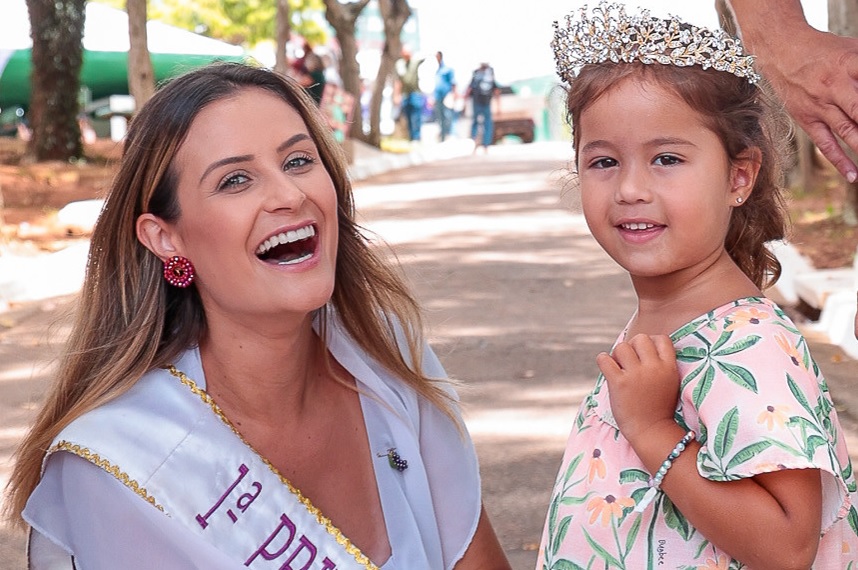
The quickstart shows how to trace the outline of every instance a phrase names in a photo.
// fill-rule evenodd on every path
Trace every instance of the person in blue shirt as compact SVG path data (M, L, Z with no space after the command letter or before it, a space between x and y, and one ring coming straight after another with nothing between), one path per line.
M440 130L439 139L442 143L451 134L454 118L453 102L456 96L456 84L454 70L445 63L442 52L438 51L436 55L438 66L435 76L434 101L434 115Z

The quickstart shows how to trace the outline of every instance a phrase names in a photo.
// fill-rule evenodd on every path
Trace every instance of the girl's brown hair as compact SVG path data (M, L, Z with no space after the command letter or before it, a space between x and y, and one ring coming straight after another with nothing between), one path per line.
M567 92L567 117L572 127L574 149L578 151L581 134L576 126L584 109L618 82L629 79L653 83L673 92L703 117L708 126L720 139L731 161L746 149L758 148L763 157L753 190L742 207L734 208L725 242L726 250L737 265L761 290L776 282L781 272L781 265L766 245L770 241L783 239L786 235L788 219L782 192L784 163L790 131L789 121L777 102L760 86L730 73L694 66L680 67L673 65L611 62L585 66L571 82Z
M445 390L421 372L422 326L420 309L397 270L380 257L355 221L354 203L344 155L317 106L296 82L270 71L242 64L220 63L189 72L162 86L133 119L128 131L120 167L92 235L87 271L73 325L52 389L33 426L18 449L8 489L7 514L18 523L26 502L39 480L43 459L54 438L73 420L127 391L148 370L170 364L181 352L197 343L206 327L205 314L196 288L179 289L168 285L162 277L162 262L136 239L135 220L146 211L171 222L180 216L176 188L177 175L173 161L197 114L211 103L230 97L245 89L263 89L276 95L300 114L317 146L324 165L333 180L338 199L338 245L334 291L328 305L320 309L323 340L329 305L348 332L364 351L452 417L451 404ZM404 334L409 349L403 358L396 340L397 330Z

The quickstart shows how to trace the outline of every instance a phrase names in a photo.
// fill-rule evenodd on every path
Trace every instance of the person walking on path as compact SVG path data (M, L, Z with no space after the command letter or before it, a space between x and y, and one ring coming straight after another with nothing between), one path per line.
M454 120L454 111L456 92L456 84L454 70L445 63L442 51L437 51L436 58L438 65L435 75L435 85L433 94L434 98L434 113L435 119L439 126L439 139L442 143L450 135Z
M610 565L640 568L664 565L668 567L847 568L858 562L856 485L843 432L826 384L803 336L784 311L761 292L780 275L780 265L765 245L784 236L787 222L780 185L783 178L781 151L787 129L740 43L722 33L642 14L627 14L621 5L602 3L589 12L584 8L555 28L554 48L558 73L569 86L567 99L584 216L597 243L629 273L639 302L611 351L596 357L601 374L579 409L553 491L540 550L539 567ZM617 28L630 40L619 45L612 39ZM708 57L688 60L691 51Z
M478 68L474 70L471 80L464 96L471 99L472 105L472 117L471 136L475 143L474 153L482 146L485 151L492 144L494 133L493 111L492 106L493 101L499 101L499 87L496 81L494 70L488 62L482 62Z
M399 102L401 116L405 117L410 141L421 141L423 114L426 98L419 85L419 69L425 60L425 58L414 57L409 49L403 49L401 59L397 61L396 70L398 80L395 85L394 100Z

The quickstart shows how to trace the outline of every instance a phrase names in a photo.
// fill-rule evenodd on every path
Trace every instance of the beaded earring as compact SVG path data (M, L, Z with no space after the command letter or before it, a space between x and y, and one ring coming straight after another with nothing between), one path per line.
M164 262L164 267L163 274L164 278L170 285L180 288L186 288L192 284L195 276L195 272L194 267L190 260L182 256L174 256Z

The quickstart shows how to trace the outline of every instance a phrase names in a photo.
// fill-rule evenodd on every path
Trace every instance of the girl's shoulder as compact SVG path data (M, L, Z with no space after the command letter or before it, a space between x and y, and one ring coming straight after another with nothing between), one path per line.
M729 376L743 377L752 373L762 375L775 370L788 371L791 378L816 390L823 388L824 380L821 372L811 353L806 339L786 312L773 301L764 297L748 297L730 302L695 319L675 332L671 337L677 350L678 361L688 364L705 362L727 372Z
M685 324L671 334L671 338L675 344L690 336L701 337L719 336L724 333L757 331L755 332L771 331L772 326L792 336L801 336L800 332L790 317L778 304L766 297L744 297L730 302L715 308Z

